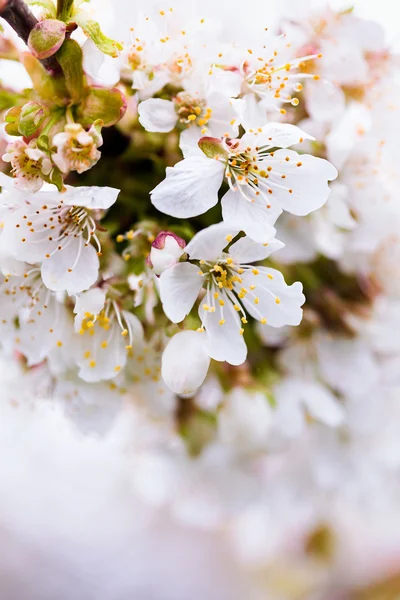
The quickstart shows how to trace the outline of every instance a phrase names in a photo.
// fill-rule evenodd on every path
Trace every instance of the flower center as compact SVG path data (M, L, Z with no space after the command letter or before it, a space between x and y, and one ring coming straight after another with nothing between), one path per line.
M178 116L178 120L181 125L185 127L189 127L193 125L196 125L203 128L207 125L212 115L212 109L205 106L205 101L200 99L196 99L186 92L179 92L174 100L175 109ZM203 131L205 134L206 130Z

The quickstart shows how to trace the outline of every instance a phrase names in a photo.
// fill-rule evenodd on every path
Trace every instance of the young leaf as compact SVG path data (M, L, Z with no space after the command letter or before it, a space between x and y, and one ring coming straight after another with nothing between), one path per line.
M103 122L105 127L111 126L120 120L126 111L126 102L124 96L117 87L112 89L92 87L87 95L79 106L77 112L77 120L81 123L83 127L90 127L95 121L99 119Z
M31 137L38 129L48 114L48 109L37 102L31 101L22 106L18 121L18 129L21 134L26 137Z
M86 35L91 38L100 51L113 57L117 57L119 53L123 48L122 44L109 38L103 34L98 23L88 17L86 13L82 11L77 11L70 20L80 26Z

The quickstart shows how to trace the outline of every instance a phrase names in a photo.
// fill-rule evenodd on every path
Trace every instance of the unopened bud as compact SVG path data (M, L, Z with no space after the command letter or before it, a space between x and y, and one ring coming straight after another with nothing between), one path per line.
M201 138L198 143L198 145L204 154L209 158L227 157L228 153L224 147L222 140L218 138L208 137L207 136Z
M148 256L147 264L154 270L155 274L160 275L163 271L179 262L179 260L183 253L186 243L182 238L171 232L160 232L154 241L153 241L149 257Z
M32 54L37 58L41 60L50 57L60 48L64 41L66 30L66 24L61 21L54 19L48 19L38 22L30 33L28 40L28 46Z

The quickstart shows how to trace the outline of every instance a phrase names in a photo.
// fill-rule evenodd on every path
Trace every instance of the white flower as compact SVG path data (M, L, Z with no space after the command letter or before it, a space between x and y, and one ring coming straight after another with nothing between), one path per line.
M177 126L183 129L180 139L180 146L186 155L196 148L200 138L206 135L214 137L236 137L238 133L238 128L235 111L229 99L222 93L213 90L205 97L198 93L194 94L187 91L179 92L172 100L156 99L148 99L140 103L138 109L140 122L147 131L154 132L168 132Z
M68 312L63 304L57 299L56 295L45 287L40 277L40 270L36 268L30 268L26 265L24 275L6 276L0 287L0 301L2 309L2 316L0 322L0 331L2 335L2 346L12 350L17 350L25 356L29 365L35 365L43 361L55 347L62 346L68 336L68 330L72 328L72 322Z
M0 237L2 246L8 249L15 259L32 263L41 263L41 273L45 286L54 291L66 291L70 294L78 293L94 284L98 276L99 262L98 254L102 251L96 232L96 220L99 210L108 209L116 200L119 190L106 187L68 187L65 193L54 191L44 191L33 194L25 194L17 191L12 185L12 180L0 173L0 180L6 191L2 197L7 210L3 215L3 227ZM97 244L97 251L91 243L92 239Z
M194 331L183 331L174 335L168 343L164 351L162 359L162 377L167 386L174 392L178 394L187 395L193 394L202 384L207 374L209 366L210 359L203 346L203 340L204 334Z
M64 173L71 171L76 171L81 174L86 171L96 164L100 158L101 154L97 149L103 142L101 134L101 125L97 123L93 124L89 131L85 131L83 127L78 123L69 123L64 126L64 131L56 134L52 139L52 143L58 151L50 155L55 165Z
M28 144L22 140L17 140L7 145L6 153L1 158L6 162L11 163L12 173L15 178L15 186L17 189L26 190L32 193L39 191L43 185L45 179L50 173L52 169L51 161L47 155L37 147L35 139Z
M266 258L275 250L279 249L282 245L278 240L271 240L269 244L264 245L258 244L246 237L240 239L223 252L238 231L233 231L225 223L211 226L197 234L185 248L191 261L198 261L198 266L192 262L179 263L163 272L160 278L160 294L164 310L169 319L174 322L181 322L190 311L201 289L205 287L206 291L204 301L199 308L199 315L203 325L201 329L206 331L204 346L211 358L233 364L242 364L246 357L247 349L243 338L244 326L247 322L247 313L259 321L278 327L289 324L298 326L302 316L301 306L304 302L301 284L297 282L291 286L287 286L280 272L270 268L262 267L257 268L249 264Z
M163 231L158 234L156 238L152 243L150 254L148 258L147 263L153 270L156 275L160 275L165 269L179 262L179 259L183 254L186 243L182 238L171 232L165 232Z
M135 347L143 343L143 328L137 317L128 311L121 309L116 301L106 296L104 291L97 289L92 289L87 292L83 292L77 299L75 310L76 314L75 323L75 329L81 337L80 344L80 354L75 358L79 369L79 375L85 382L93 382L115 378L124 368L130 355L135 351Z
M247 133L239 140L222 141L204 138L199 143L205 155L186 158L172 168L167 167L166 178L151 193L152 203L161 211L176 217L185 218L201 214L218 203L218 191L224 179L228 181L230 189L222 199L223 220L230 226L242 230L254 240L264 243L270 239L275 221L283 210L299 215L305 215L322 206L328 198L329 190L327 182L337 177L337 171L328 161L309 155L299 155L296 151L283 149L300 142L310 137L295 126L284 124L269 124L257 133Z

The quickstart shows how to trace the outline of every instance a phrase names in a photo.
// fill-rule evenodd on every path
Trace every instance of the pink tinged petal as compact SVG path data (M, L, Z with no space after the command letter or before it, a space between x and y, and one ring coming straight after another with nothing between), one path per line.
M288 286L280 272L274 269L263 267L259 267L252 271L248 271L241 276L243 282L237 289L238 293L243 286L248 292L242 302L245 309L252 317L260 321L265 320L267 324L273 327L281 327L285 325L297 325L301 322L302 316L302 311L301 306L305 303L305 298L302 292L302 284L298 282Z
M233 228L225 223L217 223L219 224L212 225L202 230L196 234L186 247L185 251L191 259L216 260L222 253L224 249L234 237L238 234L239 230Z
M79 206L91 209L108 209L114 204L117 199L120 190L109 187L98 187L94 186L86 187L75 187L67 186L67 191L62 195L62 199L65 205L70 206Z
M225 361L233 365L240 365L246 360L247 352L247 347L244 339L240 332L242 328L239 313L233 308L233 304L229 299L226 294L220 294L225 303L222 314L217 306L215 312L205 310L202 303L199 308L199 315L207 334L204 345L207 352L214 360L221 361ZM222 316L223 316L224 323L220 325Z
M235 263L243 264L250 263L266 259L268 257L274 252L284 247L283 243L276 239L273 239L269 242L262 244L255 242L250 238L246 236L241 238L229 248L229 254L233 259Z
M337 169L326 160L309 155L300 155L290 150L279 150L274 153L274 157L264 160L272 169L269 174L268 184L272 192L270 196L272 202L276 199L284 210L296 215L303 216L308 214L324 205L330 193L328 182L337 178ZM259 167L263 168L261 161Z
M204 348L203 343L206 337L204 333L196 331L183 331L174 335L168 343L164 351L162 358L162 376L165 383L172 392L179 394L192 394L201 386L207 374L210 362L210 358Z
M99 259L95 248L90 244L86 246L83 239L80 237L65 245L63 249L54 253L50 258L44 259L41 269L41 273L43 281L47 288L53 291L65 291L69 294L76 294L88 289L96 282L98 276L99 264Z
M159 283L160 287L160 296L166 316L173 322L177 323L183 320L192 308L203 285L204 281L203 277L199 273L199 267L187 262L175 265L164 271L160 277Z
M170 132L175 127L177 120L177 115L173 103L168 100L150 98L141 102L138 107L139 121L144 128L149 132Z
M173 168L167 167L165 179L151 192L151 199L154 206L163 213L180 218L186 218L200 215L218 203L218 191L222 183L224 174L224 164L217 160L210 159L204 156L192 156L176 164Z
M223 197L221 202L223 219L226 224L243 231L251 238L255 241L261 243L266 243L270 241L274 238L276 231L273 226L276 220L282 212L277 202L271 205L268 209L261 199L253 202L248 200L238 191L229 190Z

